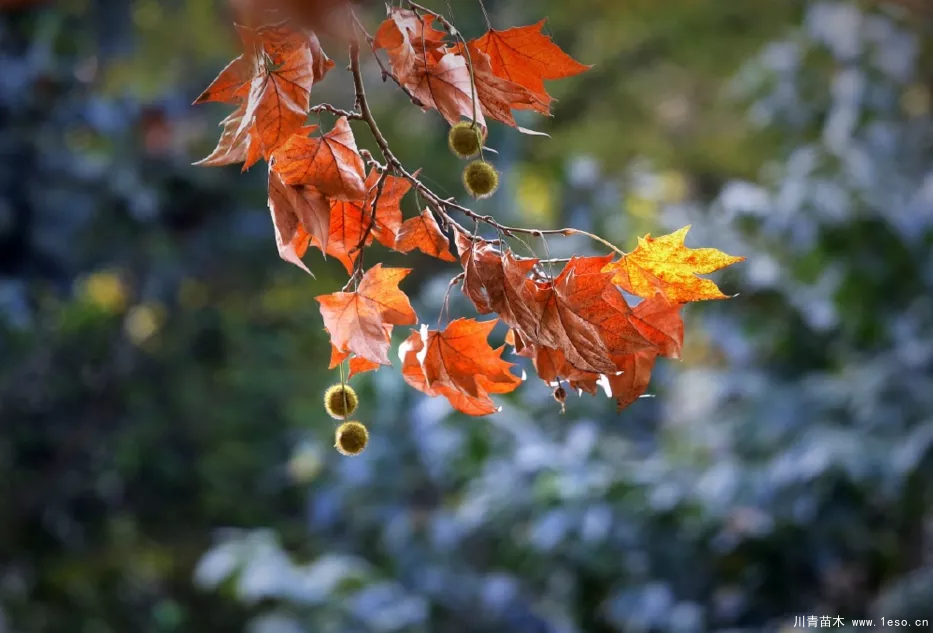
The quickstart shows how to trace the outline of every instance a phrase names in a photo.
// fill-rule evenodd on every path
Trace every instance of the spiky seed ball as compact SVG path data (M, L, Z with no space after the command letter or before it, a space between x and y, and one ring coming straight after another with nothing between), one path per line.
M483 141L481 129L473 123L464 121L453 126L450 130L448 136L449 146L452 152L461 159L466 159L471 158L480 153Z
M469 164L464 171L463 176L464 185L468 193L475 198L480 199L487 198L494 194L498 187L499 183L499 175L495 167L489 163L482 160L478 160Z
M366 448L368 441L368 430L364 425L356 421L342 423L335 432L335 446L340 453L346 456L353 456L358 455Z
M358 397L354 389L348 385L336 384L327 389L324 396L324 405L327 412L333 419L344 419L356 411L358 404Z

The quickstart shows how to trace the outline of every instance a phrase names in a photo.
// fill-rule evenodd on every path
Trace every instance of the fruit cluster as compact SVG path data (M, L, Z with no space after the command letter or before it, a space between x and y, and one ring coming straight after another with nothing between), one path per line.
M324 396L324 405L327 412L333 419L344 420L337 428L335 432L335 448L342 454L348 456L359 455L366 448L369 436L366 426L357 421L346 421L346 419L356 411L359 403L358 397L354 389L348 385L342 383L334 385L327 389Z
M463 173L463 182L468 193L476 199L483 199L492 196L499 187L499 174L495 168L481 157L468 164ZM482 154L484 138L481 128L474 122L463 121L453 126L448 134L448 143L452 152L461 159L470 159Z

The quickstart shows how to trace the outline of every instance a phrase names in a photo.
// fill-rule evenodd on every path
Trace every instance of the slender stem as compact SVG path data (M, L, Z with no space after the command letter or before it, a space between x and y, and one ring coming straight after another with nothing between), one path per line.
M363 250L373 230L376 223L376 216L379 202L382 196L386 180L388 176L388 172L383 172L380 175L376 185L376 192L372 204L372 208L368 225L361 238L359 244L350 252L353 253L359 251L358 267L362 269L363 254Z
M462 272L457 275L450 281L445 293L445 294L441 309L439 313L437 325L438 329L440 328L444 313L447 312L449 321L449 300L451 291L456 284L461 282L465 279L466 273Z
M345 117L349 120L362 120L362 114L358 112L353 112L341 109L329 104L323 103L312 106L309 110L309 112L314 113L327 112L339 116Z
M483 0L478 0L480 6L485 20L487 25L488 30L493 30L490 18L486 8Z

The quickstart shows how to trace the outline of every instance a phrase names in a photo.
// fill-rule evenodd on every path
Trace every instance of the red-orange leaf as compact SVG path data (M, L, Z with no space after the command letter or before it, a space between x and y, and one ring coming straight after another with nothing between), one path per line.
M650 382L651 375L657 356L653 351L643 351L622 357L617 360L617 366L622 373L609 377L608 381L611 392L611 396L615 398L617 403L617 410L620 411L633 403L646 392Z
M632 294L648 298L661 291L672 303L683 303L695 301L727 298L712 281L697 277L698 274L708 274L744 260L744 258L731 256L712 248L691 249L685 246L685 240L689 225L671 234L656 238L649 235L639 239L638 247L619 261L607 265L605 271L613 273L613 282Z
M312 186L328 197L348 201L363 200L367 192L364 180L364 165L346 117L340 117L330 132L319 138L312 138L302 135L293 135L273 156L273 169L279 173L286 184Z
M333 201L330 207L330 238L325 253L335 257L351 272L359 253L360 242L366 235L366 246L372 243L374 238L389 247L395 246L396 234L402 223L401 201L412 186L407 180L393 176L387 176L376 206L376 224L367 236L372 217L372 205L378 190L377 185L379 175L376 171L372 171L366 182L368 193L364 202L353 202ZM318 241L314 240L315 245L321 246Z
M518 126L512 113L512 109L529 109L545 115L550 115L549 103L523 86L497 75L493 73L489 56L470 43L468 60L473 62L473 73L477 96L485 116L516 128L523 133L542 134ZM467 55L460 43L457 48L461 55Z
M383 49L387 51L394 75L400 82L405 83L412 77L417 58L423 59L426 51L434 51L444 44L445 33L433 28L434 16L428 15L419 18L412 10L389 7L389 16L380 26L375 34L374 45L376 49Z
M474 416L487 415L499 410L489 397L490 393L507 393L512 391L523 381L509 371L513 365L500 359L504 348L493 350L487 342L488 335L495 326L496 321L480 323L472 319L458 319L442 331L429 331L426 325L419 331L415 331L398 351L403 362L403 377L408 384L432 397L443 396L459 411Z
M243 90L244 85L251 81L256 72L256 65L255 58L249 54L243 54L232 61L224 69L193 103L200 104L210 102L233 103L241 103L247 95L247 91Z
M610 275L602 272L603 267L611 260L612 256L598 257L573 258L567 265L555 284L569 308L582 319L593 327L600 337L610 358L643 350L656 348L660 344L646 337L640 326L655 335L654 330L639 320L616 287L611 284ZM660 339L663 335L659 333L656 338Z
M249 130L242 127L243 119L246 109L245 103L222 121L223 132L215 150L208 156L193 164L199 166L221 166L239 163L246 160L250 149L250 137Z
M521 384L521 380L509 371L513 365L500 359L503 349L493 350L486 340L498 321L477 322L473 319L457 319L449 324L443 331L429 331L426 326L422 326L422 336L427 348L420 357L421 364L428 386L433 387L441 385L464 392L473 397L480 397L484 392L501 394L513 391Z
M310 236L326 245L330 229L330 205L326 198L313 188L302 186L295 187L284 184L276 173L270 170L268 187L269 191L268 202L276 231L276 241L281 258L290 262L309 272L307 268L301 260L307 249Z
M478 49L489 55L493 74L525 87L547 104L552 100L545 89L543 80L553 80L574 76L587 70L591 67L581 64L562 51L549 37L540 32L546 20L542 20L535 25L511 28L503 31L491 30L481 37L470 42Z
M531 306L525 280L535 265L536 260L516 260L509 251L504 255L491 243L480 238L471 238L457 230L456 241L461 263L465 273L462 289L480 314L496 312L504 322L514 328L530 328L531 333L535 332L538 315Z
M402 363L402 375L407 384L431 397L445 397L455 409L471 416L481 416L495 413L500 410L486 393L475 397L462 391L439 384L433 387L428 386L419 357L424 349L425 345L420 332L414 331L406 341L400 346L399 353Z
M395 249L404 253L417 249L424 253L443 260L452 262L456 260L450 252L450 246L448 238L442 232L430 210L425 210L418 216L405 221L398 234Z
M349 372L347 378L348 380L356 375L372 371L378 370L381 365L357 356L353 356L349 361ZM351 356L351 352L342 352L332 345L332 347L329 369L335 369L344 361Z
M381 365L389 365L388 352L390 341L391 328L386 326L414 324L418 320L407 297L398 287L399 282L410 273L411 269L382 268L379 263L365 273L356 292L341 292L317 297L326 328L330 335L332 344L341 351L351 352L362 358Z
M372 236L388 248L394 248L398 232L402 225L403 216L400 205L403 198L411 189L411 184L407 179L389 175L386 179L377 203L376 216L376 223L372 231ZM379 173L372 169L366 181L369 202L366 206L366 211L372 216L372 202L375 198L378 187ZM418 176L420 170L416 170L413 175ZM372 243L371 239L366 243Z
M307 116L310 103L310 91L313 84L313 62L310 50L306 45L295 50L280 66L267 67L251 81L246 111L243 118L243 125L253 127L262 148L263 155L266 160L294 134L301 128Z
M485 130L486 125L481 106L477 100L474 107L474 90L469 69L466 60L460 55L449 53L443 55L438 61L418 59L412 72L411 79L403 83L423 105L425 110L432 108L437 109L452 126L463 119L473 120L474 110L477 124Z
M671 358L680 358L684 335L684 324L680 314L681 304L672 303L659 293L653 297L642 301L632 311L632 323L646 339L650 340L656 347L659 355Z

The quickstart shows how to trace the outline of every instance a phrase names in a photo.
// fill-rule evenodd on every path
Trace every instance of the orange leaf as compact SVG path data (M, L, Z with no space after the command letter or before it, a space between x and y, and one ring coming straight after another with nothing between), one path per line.
M591 372L585 372L575 368L567 362L564 354L559 350L548 347L528 344L519 332L511 330L511 343L515 348L518 354L531 359L540 378L551 386L559 380L596 380L600 376ZM506 342L510 342L508 336Z
M433 28L434 16L428 15L420 17L410 10L390 7L388 18L382 22L375 35L374 44L375 49L385 49L389 56L389 60L396 78L404 84L412 76L417 58L423 58L427 50L435 50L443 45L445 33Z
M348 380L356 375L377 370L381 365L360 357L354 356L349 360L349 373L347 377ZM346 359L351 356L350 352L341 352L332 344L332 349L329 369L334 369L340 365Z
M406 220L399 231L395 249L406 254L416 248L427 254L443 260L452 262L456 260L450 252L450 246L448 238L444 235L430 211L425 209L419 216Z
M220 123L223 128L223 132L216 148L210 155L193 164L197 166L223 166L242 162L246 160L250 149L250 136L247 129L242 129L243 117L247 109L244 104Z
M245 84L251 81L256 71L256 63L253 55L243 54L230 62L194 102L195 105L210 102L233 103L239 103L243 101L245 96L241 90Z
M500 359L503 349L493 350L486 340L498 321L477 322L473 319L457 319L449 324L443 331L429 331L426 326L422 326L422 338L425 342L426 348L420 359L425 378L429 387L441 385L464 392L473 397L479 397L485 393L508 393L514 390L523 382L509 371L513 365Z
M402 370L403 379L411 386L431 397L444 396L455 409L471 416L481 416L496 413L499 409L487 394L475 397L453 388L438 384L433 387L428 386L419 358L424 348L424 342L420 332L414 331L406 341L400 346L399 354L403 363Z
M535 264L536 260L516 260L509 251L504 255L489 242L480 238L471 238L457 230L456 241L461 263L466 275L461 289L473 303L480 314L496 312L504 322L514 328L529 327L534 332L538 314L531 308L524 280Z
M508 80L524 87L537 96L547 105L552 101L545 89L543 80L554 80L573 76L588 70L591 66L581 64L566 54L547 36L540 32L546 20L542 20L536 24L512 28L502 31L491 29L481 37L469 43L489 56L492 72L497 76Z
M681 304L672 303L659 293L653 297L642 301L633 309L631 320L633 324L645 338L652 342L657 348L659 354L671 358L680 358L684 335L684 324L680 314Z
M358 256L362 240L370 225L372 216L372 205L377 192L378 172L372 171L366 182L368 192L364 203L336 201L332 202L330 208L330 239L325 252L335 257L343 263L348 272L352 272L354 264ZM395 236L401 225L402 212L400 206L401 200L411 187L407 180L388 175L376 206L376 224L367 237L365 246L371 244L374 238L390 247L395 245Z
M223 122L224 131L217 148L209 157L194 164L205 166L214 166L244 162L244 171L263 157L268 158L274 150L301 126L309 108L311 87L335 65L323 51L316 35L308 34L285 25L263 27L256 30L237 25L245 52L229 64L196 100L195 104L213 101L240 104L240 108Z
M340 350L351 352L364 359L382 365L389 365L388 354L392 325L416 324L417 318L406 295L398 289L398 283L410 273L412 269L383 268L379 263L364 274L358 289L354 292L341 292L317 297L325 326L330 335L332 344Z
M471 43L469 47L469 60L473 65L473 74L478 98L485 116L516 128L523 133L536 134L543 134L518 126L512 113L512 109L529 109L549 116L550 110L548 102L521 85L498 76L493 73L489 56ZM461 43L456 47L461 55L467 56Z
M480 323L472 319L458 319L450 324L443 332L431 331L425 326L414 332L400 348L399 353L403 362L402 375L408 384L432 397L444 396L454 408L468 415L479 416L494 413L499 410L489 397L490 393L507 393L512 391L523 381L509 371L513 365L500 359L505 347L493 350L487 342L488 335L495 326L496 320Z
M306 46L301 46L280 65L264 67L261 73L251 81L247 103L242 125L252 127L261 145L264 158L269 159L274 151L280 147L301 128L307 116L310 103L310 93L313 83L312 59L310 49Z
M660 292L669 300L674 303L727 298L712 281L700 278L695 275L711 273L741 261L746 258L730 256L714 248L690 249L685 246L685 236L690 229L689 225L671 234L654 239L649 235L639 239L638 247L619 261L607 265L604 271L613 273L612 281L634 295L649 298Z
M400 206L403 198L410 190L412 186L408 180L389 175L386 179L381 196L378 201L376 212L376 224L373 229L372 234L380 243L389 248L394 248L398 233L402 225L403 214ZM373 169L365 182L372 198L375 194L379 174ZM366 207L371 215L371 203ZM420 170L415 172L416 177Z
M637 318L617 288L611 284L610 275L601 271L613 257L596 257L572 258L554 284L569 310L591 326L598 334L604 345L609 357L655 348L656 344L641 332Z
M572 267L568 264L560 276L551 283L526 280L529 296L538 315L536 330L529 329L529 324L520 324L526 334L530 334L534 344L561 350L572 365L578 369L598 373L610 373L615 370L610 358L609 351L602 339L598 330L575 311L575 306L568 290L568 286L572 281Z
M268 202L276 232L276 241L281 258L294 264L306 271L310 272L301 260L305 253L311 236L326 245L330 229L330 206L326 198L313 188L302 186L295 187L284 184L276 173L270 170L268 187L269 191Z
M402 82L423 105L425 111L431 108L436 109L452 126L463 119L473 120L474 110L476 115L476 123L485 131L486 125L481 106L477 100L474 107L475 92L466 60L460 55L449 53L444 55L436 62L421 58L416 61L410 80Z
M633 403L646 392L650 382L651 375L657 355L650 351L644 351L628 355L616 360L621 374L610 376L608 380L612 397L616 398L617 410L620 411Z
M286 184L313 186L326 196L342 200L363 200L366 194L364 179L364 166L346 117L340 117L332 130L320 138L312 138L302 135L291 136L285 144L275 152L273 159L273 169L279 173Z

